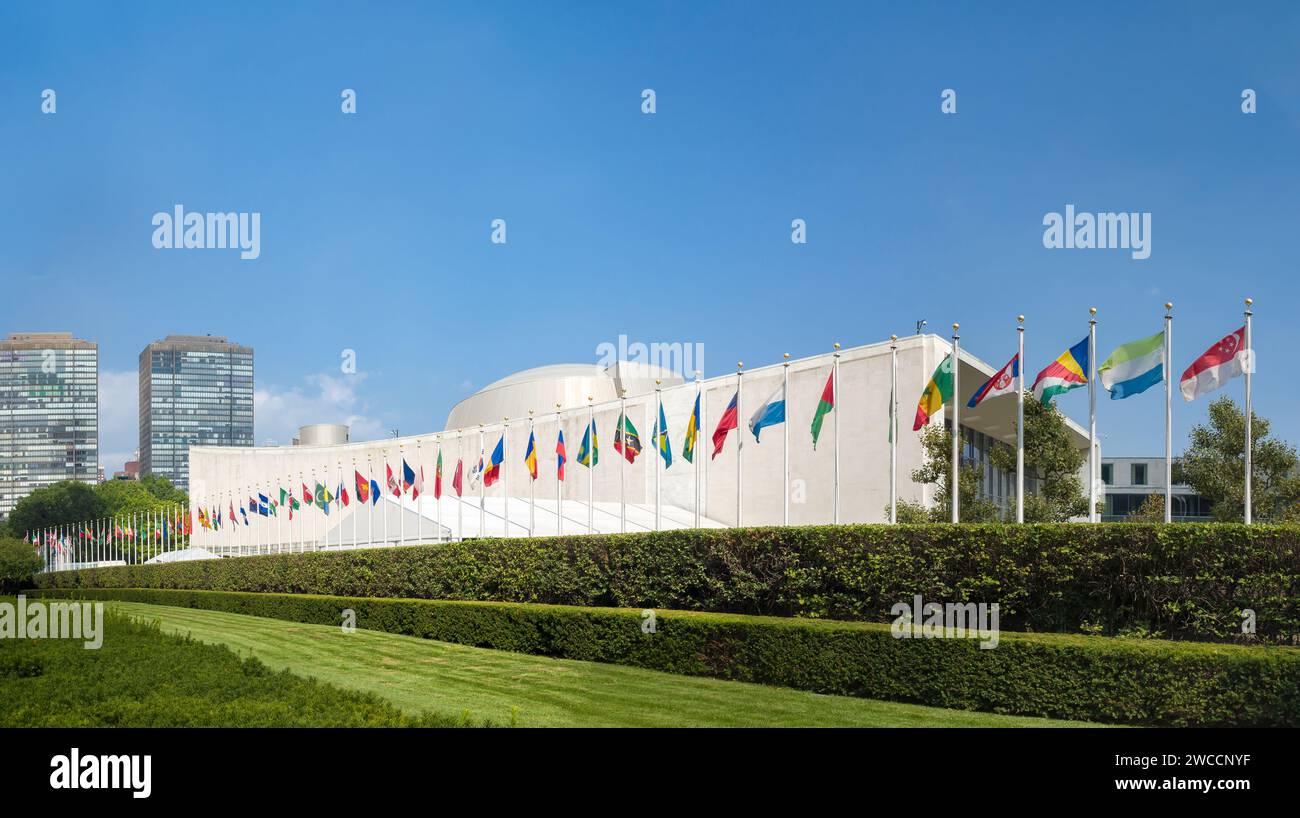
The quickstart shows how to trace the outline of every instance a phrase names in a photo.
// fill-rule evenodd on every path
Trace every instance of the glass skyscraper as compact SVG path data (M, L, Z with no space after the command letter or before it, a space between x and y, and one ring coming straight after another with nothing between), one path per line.
M99 473L98 363L98 344L74 338L71 333L15 333L0 342L0 518L6 517L19 500L38 488L69 479L95 483Z
M188 446L253 446L254 440L253 375L253 349L230 342L225 337L170 335L145 347L139 358L140 474L165 476L177 487L188 490L189 479Z

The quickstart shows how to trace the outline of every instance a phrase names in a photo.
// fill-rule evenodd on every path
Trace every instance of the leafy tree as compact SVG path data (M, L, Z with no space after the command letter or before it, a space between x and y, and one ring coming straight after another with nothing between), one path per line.
M111 516L154 511L166 508L174 508L180 501L162 499L142 481L109 481L96 486L96 492L104 502L105 516ZM171 489L172 493L184 494ZM166 486L170 490L170 482Z
M21 537L25 532L101 518L107 515L105 502L94 486L76 481L66 480L36 490L16 504L8 519L9 530Z
M1179 477L1211 503L1211 516L1220 521L1242 520L1244 516L1244 479L1245 414L1230 397L1222 396L1210 403L1208 424L1197 424L1191 431L1188 446L1179 464ZM1300 476L1296 449L1282 441L1269 438L1270 422L1252 413L1252 517L1259 521L1300 520Z
M189 500L186 492L175 487L168 478L158 475L145 475L138 481L150 494L159 499L174 505L188 505Z
M1139 508L1124 518L1124 522L1141 523L1164 523L1165 499L1163 494L1155 493L1147 496Z
M19 539L7 538L0 538L0 594L11 594L29 585L31 578L43 568L41 558L32 544Z
M1087 452L1074 446L1071 433L1064 418L1054 405L1045 406L1026 392L1024 404L1025 414L1025 441L1024 466L1026 479L1025 522L1061 522L1088 514L1086 488L1078 476L1087 459ZM997 446L988 455L995 467L1014 475L1016 467L1016 452L1014 448ZM1038 486L1032 493L1027 489L1031 479Z
M948 429L938 426L927 426L920 433L924 457L923 464L911 474L913 482L935 484L935 506L927 510L921 509L930 522L947 522L951 520L951 492L950 488L952 436ZM997 521L1000 511L993 502L978 496L982 478L980 469L973 463L963 462L959 470L958 489L960 519L964 522L978 522ZM904 508L913 504L899 504L899 521L917 522L913 508Z

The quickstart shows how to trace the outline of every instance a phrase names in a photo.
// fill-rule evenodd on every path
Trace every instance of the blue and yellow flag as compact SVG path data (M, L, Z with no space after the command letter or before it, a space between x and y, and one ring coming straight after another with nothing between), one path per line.
M667 430L666 418L662 402L659 407L659 415L652 436L652 441L656 446L664 462L665 469L671 466L672 456Z
M531 429L528 441L527 448L524 460L532 480L536 480L538 476L538 468L534 434Z
M684 446L682 453L683 458L688 462L693 462L693 458L696 446L697 438L700 425L700 396L698 393L696 401L687 425Z
M578 458L579 463L590 468L598 463L598 442L594 419L584 431L584 435L580 447Z

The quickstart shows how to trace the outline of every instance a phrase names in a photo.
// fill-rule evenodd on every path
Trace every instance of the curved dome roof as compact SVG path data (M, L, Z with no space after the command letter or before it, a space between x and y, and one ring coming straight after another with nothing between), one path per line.
M635 362L620 361L605 367L595 364L560 364L535 367L506 376L483 387L457 404L449 415L445 429L468 428L478 425L498 422L504 417L522 418L527 416L529 410L553 411L557 403L565 409L586 405L588 395L598 402L616 399L623 389L630 396L654 391L657 379L666 387L684 382L679 374L663 367Z

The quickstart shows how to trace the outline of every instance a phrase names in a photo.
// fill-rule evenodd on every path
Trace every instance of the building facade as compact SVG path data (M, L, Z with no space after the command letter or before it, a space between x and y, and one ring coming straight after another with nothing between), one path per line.
M1165 461L1163 457L1104 457L1101 463L1101 479L1105 486L1105 504L1102 521L1124 521L1139 510L1148 498L1154 495L1163 496L1165 489ZM1210 517L1210 503L1189 486L1175 483L1171 490L1172 504L1171 519L1175 522L1209 521Z
M38 488L69 479L94 484L99 478L98 344L76 338L70 333L47 333L15 333L0 342L0 518L6 517L19 500Z
M147 346L139 356L139 424L140 474L164 476L181 489L189 488L189 446L251 447L254 443L254 373L253 350L218 336L170 335Z

